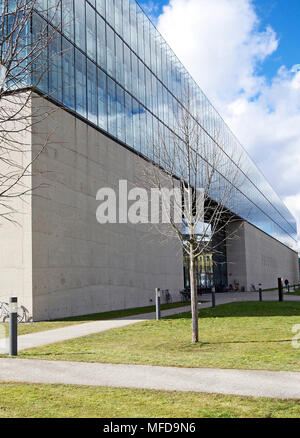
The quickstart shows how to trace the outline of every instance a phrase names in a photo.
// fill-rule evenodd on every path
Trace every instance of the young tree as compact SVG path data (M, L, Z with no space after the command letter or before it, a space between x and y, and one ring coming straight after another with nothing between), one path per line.
M52 1L49 8L47 2L40 0L0 0L0 216L4 219L14 221L15 207L13 200L17 198L21 199L35 188L26 183L32 172L32 165L37 159L49 140L50 134L34 152L31 148L32 146L28 141L31 130L38 123L49 115L49 109L35 93L36 88L43 88L49 69L53 68L47 54L47 50L56 34L57 26L49 26L42 16L47 16L51 22L55 22L55 17L59 14L60 6L60 0Z
M185 107L181 106L174 116L176 129L175 133L166 133L165 129L160 129L153 146L154 152L154 166L148 166L143 171L143 178L146 178L149 187L160 188L165 187L168 179L168 186L174 189L180 186L182 191L182 198L179 202L174 198L174 207L181 210L182 222L174 221L174 214L169 215L170 226L166 227L159 226L159 229L166 238L172 238L177 237L184 254L188 256L190 281L192 322L192 342L196 344L199 340L198 315L198 297L196 279L196 262L199 256L206 254L220 254L220 247L229 239L237 237L227 232L226 238L221 237L229 224L237 220L236 216L233 212L238 201L238 190L244 181L245 175L239 171L242 156L238 149L224 144L220 119L216 116L213 121L213 133L208 133L201 125L201 114L195 114L193 102L188 89L185 94ZM169 212L169 206L164 205L164 198L162 197L162 208L165 214Z

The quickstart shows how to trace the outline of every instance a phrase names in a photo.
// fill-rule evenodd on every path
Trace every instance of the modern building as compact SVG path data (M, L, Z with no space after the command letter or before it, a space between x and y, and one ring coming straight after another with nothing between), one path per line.
M204 139L218 144L220 155L229 150L237 150L242 158L239 163L240 172L246 176L244 185L236 190L237 203L234 212L240 221L238 229L239 239L224 245L222 256L212 264L211 255L206 262L200 261L200 284L233 285L249 290L252 284L262 283L264 287L276 287L278 276L298 282L298 256L296 252L297 227L294 218L218 113L135 0L63 0L54 19L52 12L45 13L48 0L44 0L32 19L33 32L48 21L49 29L57 28L56 35L50 42L45 59L49 66L47 74L37 84L34 73L31 85L39 97L32 100L32 112L36 111L41 100L49 110L49 116L33 127L26 140L30 143L33 151L41 142L41 136L51 133L51 137L44 151L35 163L31 179L32 188L47 183L22 208L22 220L19 228L6 222L0 229L1 246L0 271L0 300L5 300L10 295L18 295L19 301L29 309L37 320L147 305L152 301L155 287L169 289L175 300L184 286L183 257L177 242L161 243L161 236L151 229L141 229L128 224L101 225L96 222L96 193L100 187L116 187L120 178L136 183L136 160L140 160L146 166L152 166L153 152L149 138L155 139L159 132L178 134L174 116L185 103L183 90L188 87L191 92L195 110L202 115L200 122ZM213 128L218 124L218 136Z

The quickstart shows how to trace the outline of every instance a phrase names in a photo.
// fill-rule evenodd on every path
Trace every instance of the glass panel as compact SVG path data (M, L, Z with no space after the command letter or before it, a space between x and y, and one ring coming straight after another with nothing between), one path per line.
M138 102L134 99L132 99L132 108L133 128L133 144L134 148L138 151L140 151L140 129L139 110L139 106Z
M108 78L107 84L108 104L108 131L111 135L116 136L116 87L115 82Z
M87 54L94 60L96 60L96 14L94 10L94 9L87 4L86 9L86 16L87 36Z
M106 1L104 0L96 0L96 7L97 11L101 14L104 19L106 15L106 10L105 12L106 6Z
M125 122L125 103L124 99L125 99L124 95L124 91L121 87L117 86L117 138L122 141L124 142L126 141Z
M98 126L104 130L107 130L107 93L106 76L102 70L98 69L97 70L98 98Z
M123 0L123 36L125 41L129 44L130 44L130 23L129 4L129 0Z
M89 120L95 124L97 124L97 85L96 68L95 64L88 60L87 63L87 92L88 112L88 116Z
M115 0L106 0L106 19L109 24L113 27L115 26Z
M108 26L106 27L107 31L107 71L111 76L115 77L116 64L115 51L115 35L112 29Z
M63 76L63 104L71 109L75 110L74 87L75 87L74 80L74 48L64 37L62 40L62 48L63 54L62 58Z
M124 85L124 66L123 47L123 42L117 35L116 37L116 80L122 85Z
M115 0L115 29L117 33L121 36L123 36L123 23L122 4L122 0Z
M86 58L80 51L76 49L75 64L75 69L76 89L75 87L76 95L76 111L84 117L86 117L87 111L87 100L86 91L87 93L86 84Z
M138 60L135 54L133 52L132 55L131 59L132 65L131 64L132 71L132 94L137 97L138 95Z
M132 147L133 145L133 135L132 116L132 100L131 96L127 93L125 93L125 104L126 124L126 141L127 145Z
M73 0L62 0L62 28L65 35L73 41L74 41L74 9Z
M56 33L53 37L49 43L49 48L48 46L49 54L49 96L56 99L61 102L62 100L62 75L61 52L61 38L60 34Z
M136 12L136 1L134 0L130 0L130 19L131 39L131 47L136 53L137 51L137 31Z
M124 46L124 80L125 88L129 91L131 91L131 53L129 49L125 44Z
M106 50L107 52L106 45L106 35L105 22L98 14L97 16L97 62L99 66L106 70L107 65L106 64Z
M86 49L86 30L85 9L85 1L83 0L76 0L75 3L75 39L76 45L85 51Z

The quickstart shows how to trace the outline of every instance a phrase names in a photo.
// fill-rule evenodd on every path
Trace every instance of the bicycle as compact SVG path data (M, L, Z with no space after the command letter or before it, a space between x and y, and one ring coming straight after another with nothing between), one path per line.
M0 321L3 320L1 321L5 322L5 320L9 315L9 304L4 302L0 302Z
M23 306L19 306L18 309L17 319L18 323L27 322L31 322L33 318L29 318L29 311ZM9 311L9 307L8 303L0 303L0 319L2 316L2 319L4 323L9 322L10 315ZM4 316L1 315L5 314L4 315Z

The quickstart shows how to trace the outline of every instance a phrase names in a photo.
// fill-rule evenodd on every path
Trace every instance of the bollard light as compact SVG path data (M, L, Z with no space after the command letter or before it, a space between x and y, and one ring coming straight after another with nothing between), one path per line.
M17 333L18 323L17 319L18 313L18 300L16 297L12 297L9 301L9 352L9 356L13 357L18 355L17 340Z
M216 306L216 296L215 292L216 292L215 286L213 286L212 289L212 307L215 308Z
M262 302L263 301L262 290L262 285L260 282L259 287L259 301Z
M283 302L283 282L282 278L278 278L278 286L279 298L279 302Z
M158 288L156 288L156 320L160 320L161 318L161 290Z

